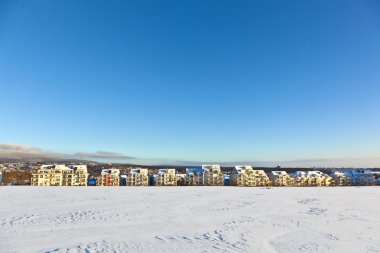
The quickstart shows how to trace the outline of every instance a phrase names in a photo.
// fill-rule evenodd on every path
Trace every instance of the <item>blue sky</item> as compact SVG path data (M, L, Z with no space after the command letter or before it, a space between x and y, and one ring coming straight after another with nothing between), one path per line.
M0 143L30 146L46 152L70 153L106 151L127 156L154 161L282 161L327 159L333 164L337 160L360 159L362 166L372 166L379 161L380 147L380 3L375 1L146 1L0 1Z

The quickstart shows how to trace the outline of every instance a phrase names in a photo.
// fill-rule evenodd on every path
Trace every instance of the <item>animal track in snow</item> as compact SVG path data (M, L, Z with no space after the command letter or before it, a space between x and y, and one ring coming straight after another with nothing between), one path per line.
M327 209L315 208L310 208L308 212L306 213L313 215L325 215L325 214L327 211Z

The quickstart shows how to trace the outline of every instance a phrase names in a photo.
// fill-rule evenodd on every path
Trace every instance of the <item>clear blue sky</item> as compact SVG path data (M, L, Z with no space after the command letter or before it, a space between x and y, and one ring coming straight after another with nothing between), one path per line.
M81 152L110 151L141 158L199 161L264 161L305 159L372 158L380 155L380 2L351 0L333 1L200 1L144 1L0 1L0 143L15 143L28 145L55 152Z

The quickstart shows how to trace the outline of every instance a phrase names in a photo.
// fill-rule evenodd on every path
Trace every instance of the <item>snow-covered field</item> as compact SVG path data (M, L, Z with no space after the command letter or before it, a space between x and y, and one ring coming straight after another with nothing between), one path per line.
M57 187L0 187L0 252L179 252L356 252L380 252L380 187L312 188L271 188L204 187Z

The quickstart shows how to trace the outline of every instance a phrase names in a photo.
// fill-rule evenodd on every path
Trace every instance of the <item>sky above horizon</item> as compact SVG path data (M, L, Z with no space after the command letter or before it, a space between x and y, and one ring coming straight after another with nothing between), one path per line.
M374 1L217 1L42 1L0 1L0 152L40 152L79 155L112 161L126 161L131 157L140 161L206 161L221 162L244 161L317 161L326 160L332 165L345 164L349 166L354 159L359 166L380 166L380 1Z

